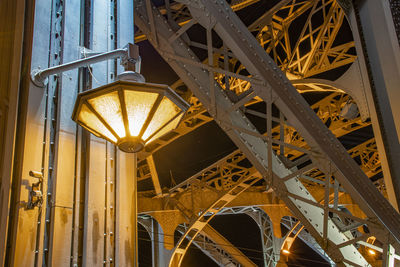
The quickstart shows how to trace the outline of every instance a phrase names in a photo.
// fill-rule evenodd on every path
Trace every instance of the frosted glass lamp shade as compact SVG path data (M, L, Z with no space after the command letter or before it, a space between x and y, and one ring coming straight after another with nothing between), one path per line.
M185 101L167 86L163 85L139 82L127 81L116 81L116 82L88 91L79 94L76 101L72 118L76 122L93 134L101 138L108 140L118 146L122 151L129 152L138 152L147 144L176 128L189 106Z

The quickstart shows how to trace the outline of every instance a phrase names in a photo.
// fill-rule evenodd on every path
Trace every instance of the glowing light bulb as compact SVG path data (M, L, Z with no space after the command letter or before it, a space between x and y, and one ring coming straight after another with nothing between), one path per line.
M288 255L286 254L290 254L290 251L286 249L284 249L283 248L282 253Z
M370 255L375 255L376 254L375 250L371 249L368 250L368 251Z

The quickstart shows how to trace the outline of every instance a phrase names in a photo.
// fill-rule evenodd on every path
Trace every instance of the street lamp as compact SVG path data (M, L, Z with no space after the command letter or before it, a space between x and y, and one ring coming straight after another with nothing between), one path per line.
M36 86L44 87L48 76L114 58L121 58L121 64L126 70L118 76L118 81L78 94L75 104L72 119L93 134L114 144L122 151L134 154L134 169L133 173L134 179L134 194L132 206L133 220L132 225L135 236L133 254L134 252L134 267L138 267L137 234L137 182L136 178L137 172L136 166L137 162L136 153L140 151L148 144L167 133L176 128L190 105L166 85L146 83L142 75L131 70L135 63L139 60L138 47L129 43L126 47L112 51L98 54L91 57L42 70L36 69L31 73L32 81Z
M133 251L134 255L134 266L138 267L137 218L137 189L136 168L137 162L136 153L143 149L147 144L176 128L189 106L186 102L167 86L158 84L145 83L143 78L140 74L130 71L126 71L119 76L117 81L98 88L86 91L79 94L75 103L72 119L90 132L99 137L107 140L116 145L121 150L128 153L134 153L134 194L132 206L134 219L132 227L135 234L134 247Z

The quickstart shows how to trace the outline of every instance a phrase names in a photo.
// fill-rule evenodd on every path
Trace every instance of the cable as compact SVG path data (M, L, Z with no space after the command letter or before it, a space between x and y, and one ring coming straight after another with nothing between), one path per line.
M251 252L255 252L263 254L264 253L263 251L254 249L248 248L239 247L231 245L223 245L217 243L213 243L213 244L221 246L223 248L224 246L227 247L227 246ZM297 259L318 263L328 265L330 266L330 263L304 258L302 258L295 254L291 251L291 255L295 256L295 259ZM161 241L155 241L150 239L144 238L139 238L138 236L138 240L141 240L151 242L156 242L160 244L166 244L173 245L174 247L175 244L165 242ZM265 260L262 258L252 256L248 256L246 255L249 259L252 258L252 259ZM234 254L228 253L229 255L234 256L243 256L239 254ZM201 250L201 249L196 246L191 246L191 248ZM138 229L138 231L148 233L148 231ZM157 233L161 235L172 236L176 236L174 235L170 235L159 233ZM296 265L299 266L306 266L304 265ZM153 234L155 232L149 231ZM281 255L276 253L275 255ZM297 264L292 264L295 265Z
M99 86L101 85L99 81L96 79L91 70L91 67L89 66L87 66L89 72L91 76ZM86 50L84 48L83 52L84 54L84 58L87 58L86 54Z
M190 164L186 164L186 167L192 167L196 165L198 166L200 163L204 163L209 161L211 160L215 160L215 163L222 159L224 157L220 158L220 156L226 155L224 154L229 153L227 154L228 156L230 152L231 153L235 151L235 149L227 149L227 150L220 152L222 153L214 154L215 155L202 159L204 160L196 161L196 163ZM178 171L174 170L175 173L187 173L191 171ZM217 167L219 166L216 166L213 168Z
M297 256L292 253L290 253L294 256L296 256L295 259L309 261L326 265L329 265L330 267L330 263L313 260L305 258L302 258ZM245 256L250 259L255 259L264 261L264 258L262 258L251 256ZM151 240L144 238L138 238L138 240L146 241L151 242L155 242ZM197 247L198 246L189 247L192 249L196 249L201 251L203 250ZM235 256L242 256L244 255L227 253L228 255ZM290 263L290 265L301 266L306 266L308 265L304 265L294 264ZM164 243L166 242L159 241L155 241L158 243ZM257 250L257 252L262 253L264 252ZM281 255L279 254L274 254L277 255Z
M258 252L263 253L262 251L254 249L249 248L241 247L236 246L227 244L221 244L213 242L213 244L223 247L230 247L237 248L243 250L245 250L253 252ZM162 233L157 233L160 235L170 236L174 236L175 238L175 235L171 235ZM138 231L143 232L150 233L146 230L139 230L138 228ZM152 234L155 232L150 231L151 234L152 232ZM160 242L162 241L157 241ZM166 242L161 242L164 243ZM168 244L170 244L169 242ZM174 243L173 245L175 245Z
M259 260L265 260L262 258L251 256L247 256L246 254L246 257ZM149 239L143 238L142 238L138 238L138 240L146 241L151 242L155 242ZM194 249L202 251L203 250L197 247L198 246L194 246L189 248ZM235 256L241 256L243 255L235 254L228 253L228 255ZM159 241L155 241L158 243L163 243L165 242Z

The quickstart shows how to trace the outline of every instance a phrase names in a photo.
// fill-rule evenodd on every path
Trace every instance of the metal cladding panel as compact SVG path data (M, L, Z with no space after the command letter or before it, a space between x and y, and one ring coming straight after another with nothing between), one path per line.
M134 20L133 13L134 5L133 1L127 0L121 0L117 2L118 15L117 20L117 47L119 48L123 47L129 43L134 43ZM123 67L118 63L117 69L119 74L124 71Z
M107 143L107 151L106 155L107 159L106 164L106 174L107 180L105 184L105 189L107 192L105 198L105 217L104 238L105 242L104 251L104 260L106 264L111 266L115 266L115 239L119 240L119 236L114 235L116 226L115 216L116 212L115 206L116 196L115 182L116 180L115 153L116 148L112 143Z
M116 190L117 191L116 198L116 219L117 223L116 234L119 237L116 240L116 253L115 258L116 262L116 266L133 266L134 260L132 253L129 253L133 248L132 240L135 234L134 229L132 226L132 212L131 205L134 195L134 173L133 165L135 160L133 155L122 152L118 150L117 153L116 169L117 173ZM134 29L133 6L133 1L127 0L121 0L117 2L118 13L117 22L117 44L118 48L134 42ZM123 67L118 64L117 71L119 73L124 72Z
M65 19L64 23L63 44L63 63L67 63L81 58L80 43L80 17L78 11L80 8L80 0L70 0L65 3L64 12ZM72 110L76 99L78 84L78 69L73 70L62 73L62 85L63 85L60 98L61 100L60 123L60 130L75 134L76 128L76 123L71 120Z
M105 241L104 237L105 221L105 197L106 193L104 184L107 183L106 170L106 141L90 134L90 143L89 154L87 154L89 164L87 169L86 178L86 200L84 250L83 261L83 266L103 266ZM110 50L108 46L109 30L109 9L110 1L103 0L97 1L92 1L93 8L92 19L93 31L92 35L93 41L91 49L96 52L104 52ZM101 86L108 82L108 62L101 62L92 65L91 75L93 88Z
M72 218L73 211L69 208L63 207L54 207L52 220L55 224L53 230L52 245L50 248L52 256L51 261L52 266L70 266L70 254L71 246L70 244L71 240Z
M12 173L12 165L14 154L14 147L17 113L17 106L20 81L23 33L24 31L24 19L20 14L25 14L25 6L24 1L14 1L10 3L5 3L4 1L0 3L0 32L7 32L10 34L3 39L0 45L0 58L2 58L0 65L0 69L8 71L0 73L0 97L3 101L0 104L0 176L1 177L0 188L0 265L4 264L5 249L6 243L7 226L9 207L10 192Z
M134 9L134 5L133 1L125 0L121 0L117 2L118 6L118 13L119 15L117 19L118 27L117 25L118 35L117 33L118 38L117 43L118 43L118 47L122 47L126 45L128 43L133 43L134 41L134 20L133 15Z
M61 92L59 92L58 109L58 141L56 145L55 166L55 177L53 185L53 195L54 203L51 221L52 225L51 233L52 239L49 250L51 251L51 263L56 266L69 266L70 264L73 221L74 193L76 141L76 125L71 119L72 111L77 94L78 82L78 70L72 70L61 74ZM76 0L66 1L64 8L63 50L62 62L66 63L80 58L79 44L80 32L80 17L76 10L80 10L80 1Z
M57 162L56 169L57 173L56 184L56 191L55 202L57 206L62 206L72 208L73 181L75 164L75 137L77 125L71 120L72 109L76 98L78 85L78 70L73 70L62 74L62 84L59 101L59 117ZM76 10L79 10L79 1L74 0L67 3L65 13L65 22L63 58L63 62L68 62L73 60L79 58L79 29L80 25L79 18L76 14Z
M86 241L84 259L84 266L103 266L103 256L104 240L103 236L104 232L104 200L105 192L104 188L105 178L105 165L106 161L105 156L105 141L101 140L91 140L90 147L89 170L88 170L86 187L87 191L86 221L85 227L86 234L85 243Z
M109 7L110 1L101 0L99 1L93 1L93 46L90 48L95 52L105 52L113 49L109 47L110 30L109 29L109 22L108 18L110 17ZM104 61L92 65L93 70L92 73L92 84L93 88L99 87L105 84L109 81L108 71L108 62Z
M77 125L70 119L78 89L78 69L49 77L49 84L44 88L39 88L30 83L24 96L27 102L22 113L26 111L26 121L20 121L22 132L21 157L18 161L21 189L15 193L17 206L15 224L15 240L12 238L11 266L32 266L47 265L68 266L72 263L71 256L83 258L83 266L103 266L106 261L110 264L114 261L116 245L114 240L116 207L115 178L116 155L115 147L101 139L92 136L86 158L81 161L76 158L80 156L80 143L77 144ZM46 69L48 64L57 65L81 58L79 45L82 32L81 17L77 12L81 7L82 1L37 0L35 4L35 17L31 69ZM91 49L97 53L115 49L117 45L115 39L117 28L114 15L118 14L119 32L119 42L127 43L129 39L133 40L133 3L128 1L103 1L91 1L93 8L90 19L93 29L89 34L93 41ZM133 261L129 253L131 245L132 229L131 202L134 190L131 177L133 160L131 155L121 155L120 173L122 183L117 185L128 191L120 201L124 212L121 243L124 250L121 254L123 266L129 266ZM91 73L93 87L104 85L113 80L116 72L114 59L92 65ZM27 209L31 185L39 179L28 176L30 171L42 172L44 177L43 182L43 204L41 208ZM79 240L73 225L74 214L81 215L79 208L84 199L76 198L80 179L85 179L85 220L83 241ZM87 162L85 177L80 177L80 162ZM83 246L83 255L77 255L81 251L78 246Z
M132 206L134 194L134 163L135 159L133 154L129 154L119 151L117 158L117 192L117 208L118 216L117 218L118 226L116 234L119 237L116 241L116 266L134 266L133 249L134 230L132 226L133 216Z
M38 224L38 221L43 220L44 212L39 212L38 208L30 210L25 209L29 199L29 193L32 183L37 182L37 179L29 176L29 171L39 171L47 170L45 159L43 162L43 156L47 154L47 144L43 145L46 140L45 117L47 96L45 88L39 88L31 84L28 90L26 112L25 133L22 142L24 143L23 147L22 164L19 178L21 183L19 202L16 213L17 219L17 226L15 242L15 250L13 266L31 266L35 264L40 265L41 263L42 244L43 236L43 224ZM47 68L49 59L49 47L51 11L51 0L40 0L36 1L35 12L35 23L33 40L32 59L31 69L39 68ZM44 201L45 203L46 186L43 189ZM47 178L47 172L44 171L44 182ZM24 79L29 79L28 74Z

